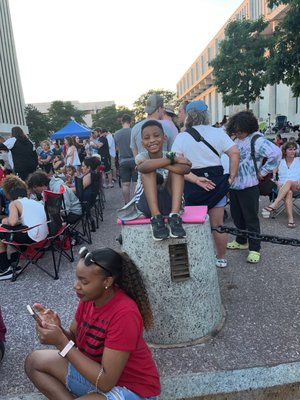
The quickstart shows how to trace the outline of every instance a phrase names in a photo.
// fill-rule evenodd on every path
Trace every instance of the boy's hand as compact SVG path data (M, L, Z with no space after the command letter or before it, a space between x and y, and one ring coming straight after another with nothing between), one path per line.
M190 168L192 165L191 161L184 157L180 156L175 156L175 160L174 158L175 163L188 165Z

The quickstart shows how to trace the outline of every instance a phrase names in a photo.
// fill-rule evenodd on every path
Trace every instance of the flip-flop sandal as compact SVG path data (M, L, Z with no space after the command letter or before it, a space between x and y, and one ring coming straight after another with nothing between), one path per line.
M260 260L260 253L255 251L250 251L247 258L247 262L255 264L259 262Z
M276 211L275 207L274 209L271 205L264 207L264 211L265 210L271 213Z
M295 223L293 222L288 222L287 227L292 229L296 227Z

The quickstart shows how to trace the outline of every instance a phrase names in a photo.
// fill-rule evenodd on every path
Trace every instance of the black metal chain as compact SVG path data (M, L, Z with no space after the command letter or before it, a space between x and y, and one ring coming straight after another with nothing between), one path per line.
M241 230L237 228L221 225L215 228L212 228L212 231L215 231L219 233L227 233L231 234L235 236L241 236L250 239L254 239L259 240L263 242L269 242L275 244L287 245L296 246L300 246L300 240L293 238L288 238L270 235L256 233L245 230Z

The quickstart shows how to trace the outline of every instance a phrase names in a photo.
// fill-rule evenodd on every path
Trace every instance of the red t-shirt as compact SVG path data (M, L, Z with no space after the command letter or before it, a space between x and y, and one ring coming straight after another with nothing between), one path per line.
M85 302L80 301L76 312L75 319L77 323L76 342L78 349L91 359L100 363L102 359L102 355L105 347L115 350L130 352L130 356L117 384L117 386L124 386L135 393L142 397L150 397L160 395L160 384L158 372L150 351L143 338L143 321L137 306L135 302L125 294L122 290L118 290L112 299L102 307L95 307L93 301Z

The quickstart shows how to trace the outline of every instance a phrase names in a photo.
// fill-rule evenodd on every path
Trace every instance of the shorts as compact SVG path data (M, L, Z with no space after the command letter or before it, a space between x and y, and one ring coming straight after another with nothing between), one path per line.
M158 208L160 212L163 216L167 216L171 213L172 207L172 200L171 195L168 190L166 186L162 188L158 188L157 192ZM137 208L146 216L144 217L150 218L151 216L151 212L146 199L145 193L143 192L137 203Z
M66 385L69 391L73 394L79 397L84 395L88 393L95 392L95 385L92 384L79 373L73 365L70 362L68 365L68 371L66 379ZM109 391L110 392L103 393L99 391L107 400L158 400L159 398L158 396L143 398L131 391L125 387L116 386Z
M129 182L137 182L138 174L136 167L135 161L132 159L128 159L130 160L125 160L120 163L119 170L120 177L122 182L126 183Z
M109 173L111 170L111 161L110 156L108 157L101 157L101 165L105 166L104 167L104 173Z
M226 206L227 202L227 196L225 196L212 208L222 208Z
M22 233L22 232L11 233L5 232L1 232L0 235L0 239L3 239L10 242L16 242L19 244L30 244L37 243L30 237L29 237L27 232ZM2 227L8 230L14 231L15 230L20 230L28 228L27 226L23 225L9 226L11 225L2 224Z

